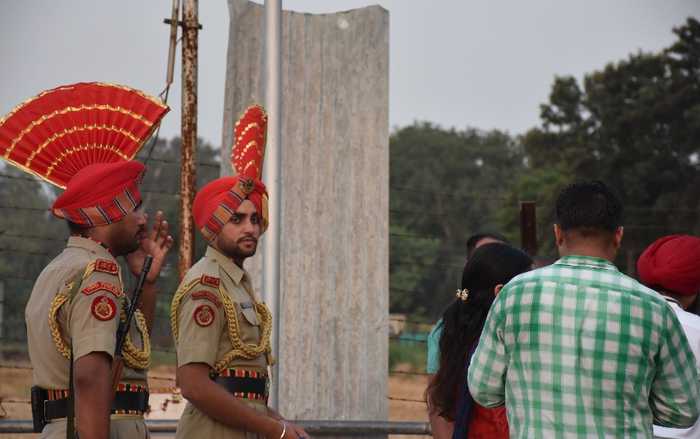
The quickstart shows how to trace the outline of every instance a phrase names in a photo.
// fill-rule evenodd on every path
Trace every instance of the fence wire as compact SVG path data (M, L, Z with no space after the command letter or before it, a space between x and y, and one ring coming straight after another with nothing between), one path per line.
M49 207L57 192L41 180L5 167L0 174L0 369L30 374L31 368L27 363L26 333L23 314L33 283L47 262L58 254L64 246L68 235L68 230L62 223L51 218ZM170 154L156 138L149 160L149 170L143 183L143 197L147 204L157 199L158 206L170 221L171 235L176 236L179 205L178 174L171 170L179 168L178 154ZM170 292L175 291L178 277L170 274L159 288L165 293L159 294L152 337L153 353L161 362L172 363L175 355L169 321ZM422 353L426 351L427 330L434 322L412 316L390 316L386 332L391 347L397 346ZM390 270L407 267L418 274L433 270L461 274L465 256L456 246L440 250L446 259L438 261L412 258L411 254L392 253L389 262ZM450 193L429 188L409 187L392 185L389 190L394 193L416 193L428 198L437 195L451 196L455 202L469 202L474 201L503 203L508 198L482 192L456 196ZM392 231L389 237L392 244L442 242L446 239L441 230L437 228L433 231ZM417 216L432 217L438 221L451 216L449 212L432 212L421 209L392 208L389 213L392 218ZM650 213L689 215L697 214L700 210L686 207L670 209L641 206L626 206L626 210ZM197 163L198 181L208 181L218 177L220 165L214 159ZM412 370L404 370L404 366L391 368L387 373L392 377L426 379L431 375L414 365ZM430 287L419 283L414 287L408 288L392 284L389 293L413 296L431 294ZM175 391L175 377L157 372L149 374L149 380L157 382L153 389ZM644 224L626 224L625 229L660 232L667 229L668 225L652 222ZM29 400L18 395L4 395L5 399L0 400L0 418L4 409L2 404L28 404ZM392 401L424 404L423 399L388 394L387 399ZM163 272L175 273L177 265L177 252L171 252ZM204 249L201 239L197 251L201 255Z

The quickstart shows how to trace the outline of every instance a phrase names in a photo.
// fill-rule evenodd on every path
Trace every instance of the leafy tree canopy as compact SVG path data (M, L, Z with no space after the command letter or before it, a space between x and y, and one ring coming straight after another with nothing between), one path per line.
M586 75L581 82L569 76L555 78L548 101L541 106L541 124L514 139L504 132L447 129L425 122L398 129L391 137L390 261L391 311L436 318L458 286L464 260L466 237L477 231L496 230L508 236L514 244L519 244L519 201L532 200L537 202L539 256L556 257L551 231L554 201L562 187L576 180L602 179L619 194L625 206L625 237L617 264L633 276L637 256L651 242L660 236L672 233L700 234L700 63L700 22L691 18L673 31L677 38L671 46L657 53L638 53Z

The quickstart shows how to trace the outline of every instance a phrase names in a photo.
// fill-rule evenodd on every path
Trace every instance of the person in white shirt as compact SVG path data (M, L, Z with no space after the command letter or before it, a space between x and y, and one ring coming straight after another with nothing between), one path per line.
M672 235L658 239L645 250L637 261L637 270L641 282L663 295L675 313L683 328L696 360L695 366L700 370L700 317L685 310L694 304L700 291L700 238L687 235ZM670 428L654 425L653 429L655 438L700 438L700 418L692 427L685 429Z

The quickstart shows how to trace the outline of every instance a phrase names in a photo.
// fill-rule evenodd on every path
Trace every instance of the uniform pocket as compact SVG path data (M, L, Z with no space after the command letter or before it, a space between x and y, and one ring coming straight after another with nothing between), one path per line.
M240 312L248 323L253 326L258 326L259 322L257 316L254 306L252 302L243 302L241 303L237 303L237 307Z

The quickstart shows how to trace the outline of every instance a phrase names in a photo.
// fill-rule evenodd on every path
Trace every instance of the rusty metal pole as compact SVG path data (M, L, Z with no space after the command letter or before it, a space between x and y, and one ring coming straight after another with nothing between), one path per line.
M536 217L536 203L532 201L525 201L520 203L520 219L521 241L522 249L532 257L536 256L537 252L537 240Z
M198 0L185 0L183 11L182 76L182 95L181 128L182 143L181 150L181 167L180 190L181 199L180 222L179 259L178 266L180 281L192 264L194 249L194 230L191 212L195 191L196 174L195 159L195 151L197 140L197 83L198 39Z

